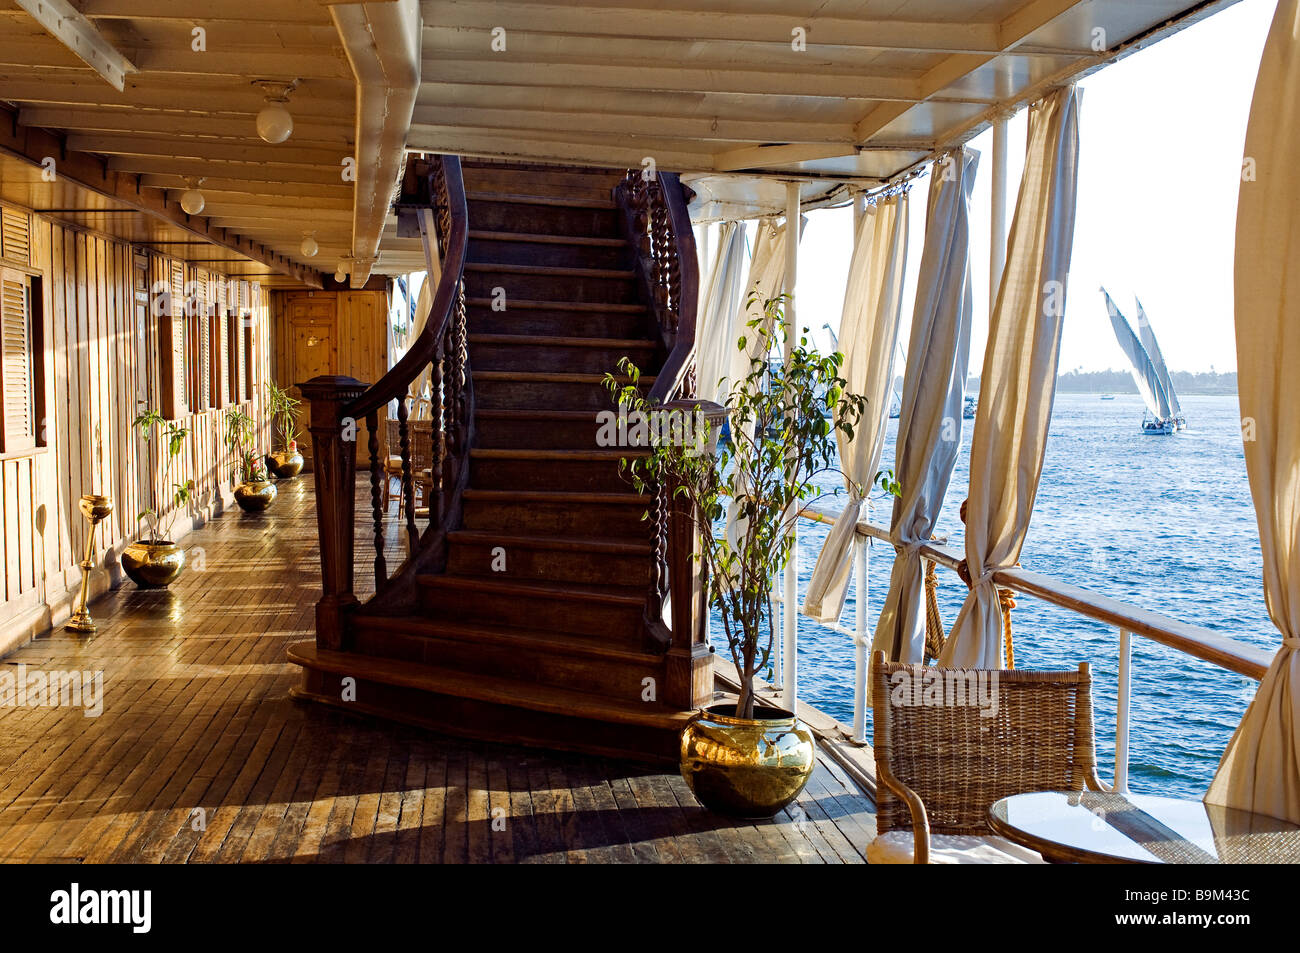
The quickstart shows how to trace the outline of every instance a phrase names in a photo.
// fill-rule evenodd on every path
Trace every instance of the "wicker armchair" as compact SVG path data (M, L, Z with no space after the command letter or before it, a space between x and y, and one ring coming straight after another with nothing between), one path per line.
M995 801L1011 795L1037 790L1103 790L1097 775L1089 664L1081 663L1076 671L995 671L955 670L885 662L883 652L875 652L871 664L875 758L877 769L877 829L880 836L894 830L912 830L914 863L930 863L932 835L973 835L989 839L988 810ZM945 704L936 704L937 680L942 680ZM985 690L971 698L970 686L978 686L982 678Z

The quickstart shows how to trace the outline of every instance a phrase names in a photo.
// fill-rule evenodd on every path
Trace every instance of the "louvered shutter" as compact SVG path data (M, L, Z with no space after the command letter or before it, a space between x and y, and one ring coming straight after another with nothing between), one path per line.
M168 265L168 280L170 287L170 313L160 317L159 349L164 371L163 414L170 419L178 419L188 414L187 335L184 286L184 263L176 260L171 260Z
M32 327L30 278L22 273L5 269L0 274L0 386L2 397L4 452L26 449L35 446L34 376L32 362Z
M205 272L195 271L193 282L195 295L194 306L195 313L190 321L194 336L193 342L195 395L194 411L210 407L210 371L208 309L209 305L207 276Z
M0 212L0 256L10 261L26 266L30 264L30 216L25 212L5 206Z

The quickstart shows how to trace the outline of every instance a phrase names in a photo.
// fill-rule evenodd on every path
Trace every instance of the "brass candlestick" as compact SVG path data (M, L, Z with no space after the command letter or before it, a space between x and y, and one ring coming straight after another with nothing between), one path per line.
M86 494L81 497L79 504L81 512L90 525L87 535L85 555L80 565L83 572L80 588L78 606L71 616L65 627L70 630L83 633L94 633L97 629L87 608L90 572L95 568L95 531L97 526L113 512L113 502L109 497L95 494Z

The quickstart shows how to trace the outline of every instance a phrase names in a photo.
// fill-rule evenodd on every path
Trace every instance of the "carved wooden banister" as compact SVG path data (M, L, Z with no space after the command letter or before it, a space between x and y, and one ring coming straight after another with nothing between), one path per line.
M400 230L423 237L432 275L440 273L425 324L405 355L372 386L348 379L317 378L301 386L310 404L325 595L318 610L318 645L346 650L348 613L398 614L414 606L416 573L439 570L445 557L445 537L458 518L472 436L473 396L468 364L466 314L463 275L468 243L468 213L459 157L438 156L411 162L397 208ZM369 434L365 450L371 490L365 505L372 529L362 537L374 546L374 595L362 606L352 591L356 509L356 436L363 421ZM432 408L428 422L411 419L406 401L428 382ZM380 428L388 424L386 407L396 402L395 439L389 441L386 459L381 453ZM407 552L390 575L386 547L399 545L404 534ZM400 512L397 525L383 504L390 497ZM400 488L394 498L387 489L396 480ZM395 536L389 529L395 524L406 532ZM422 490L422 506L417 507L416 488Z
M615 191L645 297L657 327L663 358L647 400L688 423L683 435L696 433L704 418L710 421L710 440L702 452L713 453L724 413L719 405L694 400L694 371L699 268L688 206L690 196L676 174L629 170ZM644 620L647 649L666 654L667 668L662 700L677 708L690 708L705 704L712 694L711 657L705 637L706 596L698 553L700 533L712 528L698 526L689 507L673 486L650 487L651 569Z
M690 196L675 173L659 172L648 177L642 170L629 170L614 194L623 211L626 229L635 252L635 264L654 314L667 357L647 398L660 404L676 398L695 396L692 378L696 345L696 317L700 278L695 241L688 208Z

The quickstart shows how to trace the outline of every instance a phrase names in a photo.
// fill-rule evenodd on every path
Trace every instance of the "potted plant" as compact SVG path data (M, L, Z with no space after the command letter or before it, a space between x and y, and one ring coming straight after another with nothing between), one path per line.
M154 409L139 413L132 425L148 447L157 447L156 452L162 454L162 483L165 491L170 486L172 508L165 517L158 502L156 485L151 482L149 490L151 506L139 514L138 521L147 523L147 537L129 545L123 550L121 561L124 571L142 589L162 588L177 580L184 567L184 553L168 537L181 508L189 502L194 488L193 481L173 482L173 469L189 431L164 417Z
M254 422L250 416L237 407L226 411L225 422L225 443L236 461L231 477L235 484L234 494L236 502L244 512L258 512L266 510L277 496L276 486L268 479L264 462L256 451L255 444Z
M739 681L738 697L697 712L682 733L680 770L699 800L712 810L747 817L769 817L794 800L811 776L815 755L812 733L791 714L758 700L754 678L769 667L775 639L770 596L772 578L786 562L794 539L790 531L802 505L822 494L814 478L836 472L836 431L851 437L867 400L845 392L842 353L822 355L809 346L806 328L784 364L769 366L768 356L776 345L784 345L784 296L763 302L764 317L752 321L736 346L755 355L747 374L731 388L723 403L732 438L714 453L700 452L701 443L662 438L669 427L650 428L649 455L624 460L622 466L639 493L670 486L704 530L697 556L703 567L708 605L718 613ZM648 415L654 411L635 386L641 372L625 358L619 368L632 382L623 384L609 374L605 384L619 404ZM733 511L732 532L720 531L729 506Z
M268 467L275 476L282 479L296 477L303 469L304 459L297 446L295 420L300 401L292 397L287 390L279 387L273 382L268 382L268 406L274 427L279 431L282 442L283 449L269 454L267 460Z

